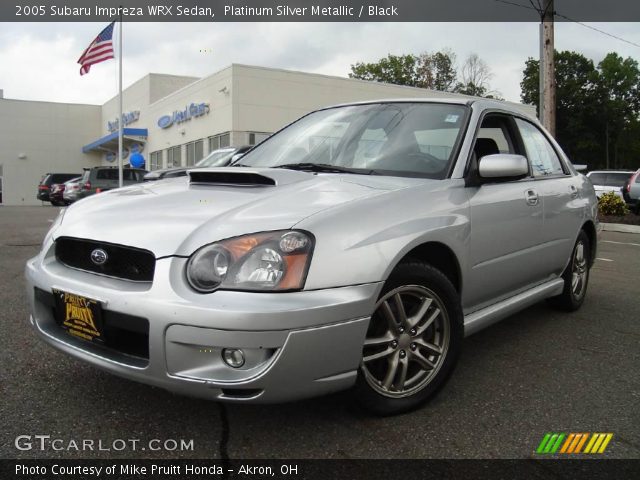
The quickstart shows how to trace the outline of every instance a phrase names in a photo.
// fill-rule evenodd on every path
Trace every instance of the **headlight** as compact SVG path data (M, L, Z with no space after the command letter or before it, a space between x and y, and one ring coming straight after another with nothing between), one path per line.
M209 293L218 289L264 291L275 291L298 290L303 288L313 251L313 237L307 232L287 230L252 234L225 240L202 247L191 256L186 266L186 276L191 288L202 293Z

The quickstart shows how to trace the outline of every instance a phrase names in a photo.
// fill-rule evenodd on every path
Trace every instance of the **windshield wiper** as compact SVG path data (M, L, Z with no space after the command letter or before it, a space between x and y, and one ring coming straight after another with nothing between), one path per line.
M371 175L376 172L372 170L343 167L329 164L304 162L302 163L295 163L278 165L271 168L279 168L295 170L316 172L323 173L345 173L367 175Z

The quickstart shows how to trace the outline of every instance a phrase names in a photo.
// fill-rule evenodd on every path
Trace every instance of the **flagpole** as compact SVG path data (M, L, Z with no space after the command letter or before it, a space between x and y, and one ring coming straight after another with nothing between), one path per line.
M119 52L118 56L119 60L119 106L118 123L119 127L118 142L118 173L119 187L123 187L123 130L124 126L123 117L122 77L122 40L123 36L122 33L123 27L122 14L120 14L119 43Z

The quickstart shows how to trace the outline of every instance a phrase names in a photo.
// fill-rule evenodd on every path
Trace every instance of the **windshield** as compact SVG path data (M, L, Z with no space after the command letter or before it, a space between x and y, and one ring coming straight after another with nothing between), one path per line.
M213 151L206 157L195 164L196 167L214 167L225 166L228 164L236 150L235 148L226 148Z
M360 105L332 108L312 113L267 139L244 156L238 166L304 168L312 165L333 166L356 173L373 173L385 175L416 176L440 179L446 176L465 116L466 107L462 105L427 103L386 103Z

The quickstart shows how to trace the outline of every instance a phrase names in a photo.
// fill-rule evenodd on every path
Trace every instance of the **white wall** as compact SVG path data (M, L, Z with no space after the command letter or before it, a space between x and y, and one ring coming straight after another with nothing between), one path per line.
M42 176L47 172L74 173L82 173L82 168L98 165L100 161L100 156L82 154L80 146L95 140L96 134L100 129L101 107L96 105L83 105L0 99L0 163L3 167L3 205L38 205L42 203L36 199L37 186Z

